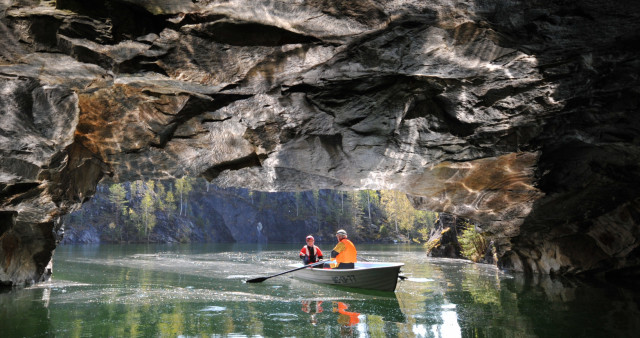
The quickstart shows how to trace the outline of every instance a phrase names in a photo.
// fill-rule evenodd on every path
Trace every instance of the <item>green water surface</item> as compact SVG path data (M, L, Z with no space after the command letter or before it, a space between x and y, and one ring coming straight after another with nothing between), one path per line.
M533 280L500 271L495 266L471 264L467 261L428 258L418 245L358 245L359 257L372 261L405 262L402 273L410 278L399 283L395 293L364 292L309 283L284 275L256 284L243 283L246 279L270 275L291 269L288 265L297 262L298 245L193 244L189 245L116 245L60 246L55 253L53 278L50 282L0 293L0 337L7 337L212 337L260 336L269 337L590 337L633 337L640 331L639 297L637 292L612 286L545 278ZM321 247L331 248L332 244L319 243Z

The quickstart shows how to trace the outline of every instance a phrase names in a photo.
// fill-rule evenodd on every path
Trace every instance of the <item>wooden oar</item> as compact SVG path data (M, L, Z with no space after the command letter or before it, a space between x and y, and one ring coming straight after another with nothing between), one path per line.
M262 282L267 279L285 274L303 269L309 267L311 267L317 265L323 264L326 262L321 261L314 263L310 264L297 268L283 272L274 275L263 277L256 278L252 279L246 281L246 283L258 283Z

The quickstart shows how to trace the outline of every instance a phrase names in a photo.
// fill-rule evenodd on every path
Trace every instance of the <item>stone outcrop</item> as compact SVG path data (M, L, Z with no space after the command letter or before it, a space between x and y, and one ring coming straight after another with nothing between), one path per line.
M0 231L0 282L13 285L45 278L61 225L58 220L92 196L99 180L125 181L134 179L201 175L218 185L277 191L309 188L394 189L406 192L417 207L446 212L475 220L495 240L501 267L541 273L598 273L637 277L640 264L639 234L640 196L638 87L640 3L616 4L586 0L567 2L360 0L356 1L158 0L53 1L1 0L0 5Z
M461 253L461 247L458 238L462 233L464 226L463 221L458 223L458 218L452 215L445 213L440 213L434 228L431 232L429 239L426 244L427 250L427 255L433 257L456 258L465 258Z

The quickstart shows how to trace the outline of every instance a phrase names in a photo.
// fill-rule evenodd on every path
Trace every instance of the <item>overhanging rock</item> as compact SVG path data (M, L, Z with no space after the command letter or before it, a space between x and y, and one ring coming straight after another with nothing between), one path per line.
M81 206L104 176L114 181L200 175L221 186L241 186L259 190L340 189L396 189L408 193L417 207L447 212L476 220L495 241L501 265L516 270L545 273L600 273L636 276L640 260L638 248L640 184L638 89L639 3L619 7L597 2L428 1L215 1L35 1L8 1L0 2L0 117L0 281L11 285L46 279L48 263L60 232L59 217Z

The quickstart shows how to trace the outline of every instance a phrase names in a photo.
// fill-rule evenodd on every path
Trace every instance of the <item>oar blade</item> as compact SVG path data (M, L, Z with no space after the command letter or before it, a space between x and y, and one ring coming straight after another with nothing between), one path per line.
M258 277L260 278L249 279L251 280L246 280L246 283L260 283L267 279L267 277Z

